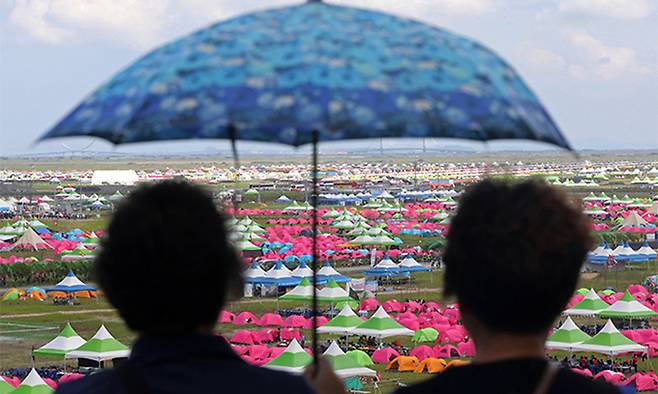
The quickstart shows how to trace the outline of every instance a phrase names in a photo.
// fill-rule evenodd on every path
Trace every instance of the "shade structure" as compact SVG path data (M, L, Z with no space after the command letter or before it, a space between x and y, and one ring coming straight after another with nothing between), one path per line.
M76 333L68 322L57 337L41 347L33 351L33 356L47 356L61 358L63 359L66 353L76 349L83 345L86 341Z
M0 394L8 394L16 389L15 388L15 387L7 381L1 376L0 377Z
M364 335L379 338L384 338L394 336L413 336L415 332L398 323L389 316L381 306L380 306L376 312L366 321L354 328L351 332L351 334L358 335Z
M642 245L637 251L637 254L642 257L648 259L654 259L658 258L658 252L649 246L648 242L646 240Z
M658 315L657 313L642 304L634 298L628 290L626 290L623 296L617 301L605 309L597 313L596 315L603 318L613 318L636 319L650 318Z
M573 321L571 317L567 317L564 323L554 332L549 336L546 342L545 347L549 349L572 351L575 345L591 338L588 334L584 333Z
M604 327L595 335L589 339L573 346L573 350L578 351L602 353L608 355L614 355L632 352L646 352L646 347L636 343L619 332L610 319L608 320Z
M609 304L602 300L594 290L590 289L589 291L582 300L572 307L563 312L563 315L572 316L592 316L601 311L609 307Z
M240 251L249 251L253 252L256 251L260 251L261 249L250 241L246 235L243 235L236 243L236 248Z
M624 219L621 226L624 227L637 227L644 226L648 225L648 222L643 218L635 211L630 211L629 213Z
M352 279L349 277L341 274L332 267L329 261L326 261L321 268L317 271L316 280L320 283L327 281L333 280L338 283L350 282Z
M33 367L30 372L17 388L10 393L15 394L45 394L52 393L53 389L42 379Z
M432 270L429 267L422 265L415 260L411 254L407 254L403 260L398 264L400 271L404 273L407 272L428 272Z
M277 261L271 269L267 271L267 277L270 284L283 287L288 286L294 286L299 284L303 279L298 277L293 277L291 272L284 266L282 261Z
M346 290L339 286L335 280L331 279L324 288L318 291L317 296L318 302L329 303L335 304L341 302L353 303L356 307L358 305L358 301L349 296L349 294Z
M267 283L271 282L268 277L266 272L261 268L256 261L253 261L249 269L246 270L243 275L245 282L254 284L258 284Z
M358 365L363 366L371 366L375 364L367 353L361 350L352 350L345 353L347 354L347 355L357 362Z
M72 294L80 296L95 296L96 288L87 285L83 282L79 280L73 271L69 271L65 278L54 286L45 289L48 294L52 296L62 295L67 295Z
M338 315L333 318L323 325L317 328L317 332L322 333L328 333L344 335L351 333L354 328L364 322L361 318L357 316L348 303L345 303Z
M79 358L92 360L98 362L115 359L116 358L125 358L129 356L130 352L129 348L114 338L105 327L103 324L96 333L90 340L75 350L66 353L65 358L68 359L74 359Z
M36 250L47 249L53 249L53 247L41 238L31 227L27 227L23 233L9 248L9 250L18 249Z
M303 302L311 301L313 294L313 287L307 278L304 278L299 284L291 290L285 294L279 297L280 300L291 301L305 301Z
M370 268L364 272L364 276L378 277L398 276L402 275L400 267L391 260L389 256L385 256L382 260L373 267Z
M292 277L308 278L313 276L313 272L307 265L305 261L301 261L303 262L300 262L299 266L292 271Z
M333 341L323 354L323 355L330 363L334 371L339 377L344 379L349 377L358 376L368 376L373 377L377 375L376 371L362 366L352 358L343 352L336 342L337 341Z
M300 346L296 339L293 339L286 349L275 358L268 362L264 366L271 369L279 370L298 374L302 373L305 367L312 361L312 357Z

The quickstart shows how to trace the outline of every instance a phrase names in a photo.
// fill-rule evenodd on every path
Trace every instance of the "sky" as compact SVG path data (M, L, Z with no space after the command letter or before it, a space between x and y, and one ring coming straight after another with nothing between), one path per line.
M370 8L416 19L474 39L494 50L513 65L546 106L575 149L658 149L658 0L326 0L332 3ZM140 144L116 148L103 141L80 138L57 140L35 144L35 140L94 89L147 51L219 20L260 9L299 3L301 0L0 0L0 155L77 150L132 152L193 152L211 149L227 149L227 142L217 141ZM481 149L483 144L431 139L426 143L429 148L460 146ZM484 148L547 149L541 144L491 143ZM385 142L383 147L401 146L420 147L419 141ZM350 147L379 148L379 142L368 141ZM243 149L263 150L262 145L240 144ZM338 142L333 148L340 149L349 146Z

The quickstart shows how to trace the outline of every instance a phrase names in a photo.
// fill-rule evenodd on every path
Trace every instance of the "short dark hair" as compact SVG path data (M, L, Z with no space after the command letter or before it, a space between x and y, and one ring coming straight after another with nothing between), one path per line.
M581 267L592 242L589 222L580 208L570 201L565 193L539 180L515 181L485 180L471 187L461 198L457 214L451 222L444 259L446 267L444 293L448 296L455 295L461 307L468 311L490 330L499 332L532 333L545 331L562 311L575 289Z
M111 304L115 307L131 329L148 333L163 333L192 331L204 325L214 324L231 290L241 287L241 274L242 263L228 240L225 219L215 205L209 192L202 188L183 181L166 181L158 183L143 185L132 192L122 201L114 213L105 236L101 239L101 248L95 262L95 276Z

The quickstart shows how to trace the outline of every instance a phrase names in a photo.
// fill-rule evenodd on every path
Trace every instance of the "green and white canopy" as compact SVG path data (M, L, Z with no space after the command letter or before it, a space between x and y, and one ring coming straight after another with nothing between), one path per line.
M619 332L610 319L608 320L604 327L595 335L589 339L573 346L573 351L594 352L609 355L614 355L632 352L644 352L647 350L645 346L639 345Z
M340 334L344 335L349 333L357 326L364 322L361 318L356 315L350 306L346 302L339 314L317 329L317 333L325 333Z
M365 335L380 338L384 338L394 336L413 336L415 332L403 326L391 318L381 305L378 310L366 321L354 328L351 332L351 334L358 335Z
M312 358L300 345L295 338L292 341L285 350L275 358L264 365L267 368L299 374L303 372L304 368L312 361Z
M589 291L581 301L572 307L563 312L563 315L572 316L592 316L601 311L609 307L609 305L599 297L597 293L591 288Z
M551 335L547 339L545 346L548 349L553 349L571 351L573 350L574 345L578 344L591 338L589 335L580 330L576 324L572 321L571 317L567 317L566 321Z
M334 304L340 302L351 302L356 303L356 300L350 297L348 292L337 284L335 280L331 279L325 287L321 289L317 292L317 296L318 302L329 303Z
M129 348L114 338L103 325L102 325L93 337L84 344L75 350L66 353L65 358L68 359L75 359L80 358L87 359L99 362L119 358L124 358L129 356L130 352Z
M4 379L1 376L0 378L0 394L8 394L13 391L14 391L15 388Z
M238 250L243 251L255 251L260 250L260 248L249 241L246 236L242 235L244 236L238 241L236 243Z
M376 376L376 371L362 366L351 357L344 353L334 340L333 340L328 349L322 355L327 359L331 365L334 371L339 377L344 379L349 377L360 376L369 376L373 377Z
M17 388L10 393L15 394L45 394L52 393L53 389L41 378L33 367L30 372Z
M66 353L76 349L86 343L86 341L76 333L68 322L58 336L43 346L33 351L33 356L48 356L61 358L63 359Z
M300 283L291 290L285 294L279 297L280 300L297 301L312 301L313 287L307 278L304 278Z
M654 316L658 316L658 313L643 305L632 296L628 290L627 290L623 296L617 301L604 310L597 313L597 316L605 318L623 318L628 319L649 318Z

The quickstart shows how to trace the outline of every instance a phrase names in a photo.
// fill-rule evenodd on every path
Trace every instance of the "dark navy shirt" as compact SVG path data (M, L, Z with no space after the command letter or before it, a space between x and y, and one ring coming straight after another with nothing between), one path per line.
M269 394L284 393L309 394L314 393L303 377L250 365L234 353L230 346L223 338L209 335L142 337L135 344L128 362L133 375L138 381L138 386L146 388L149 394L172 393L212 393ZM60 385L55 394L80 394L84 393L105 394L125 394L142 390L128 389L125 376L121 370L123 366L93 374L73 382Z

